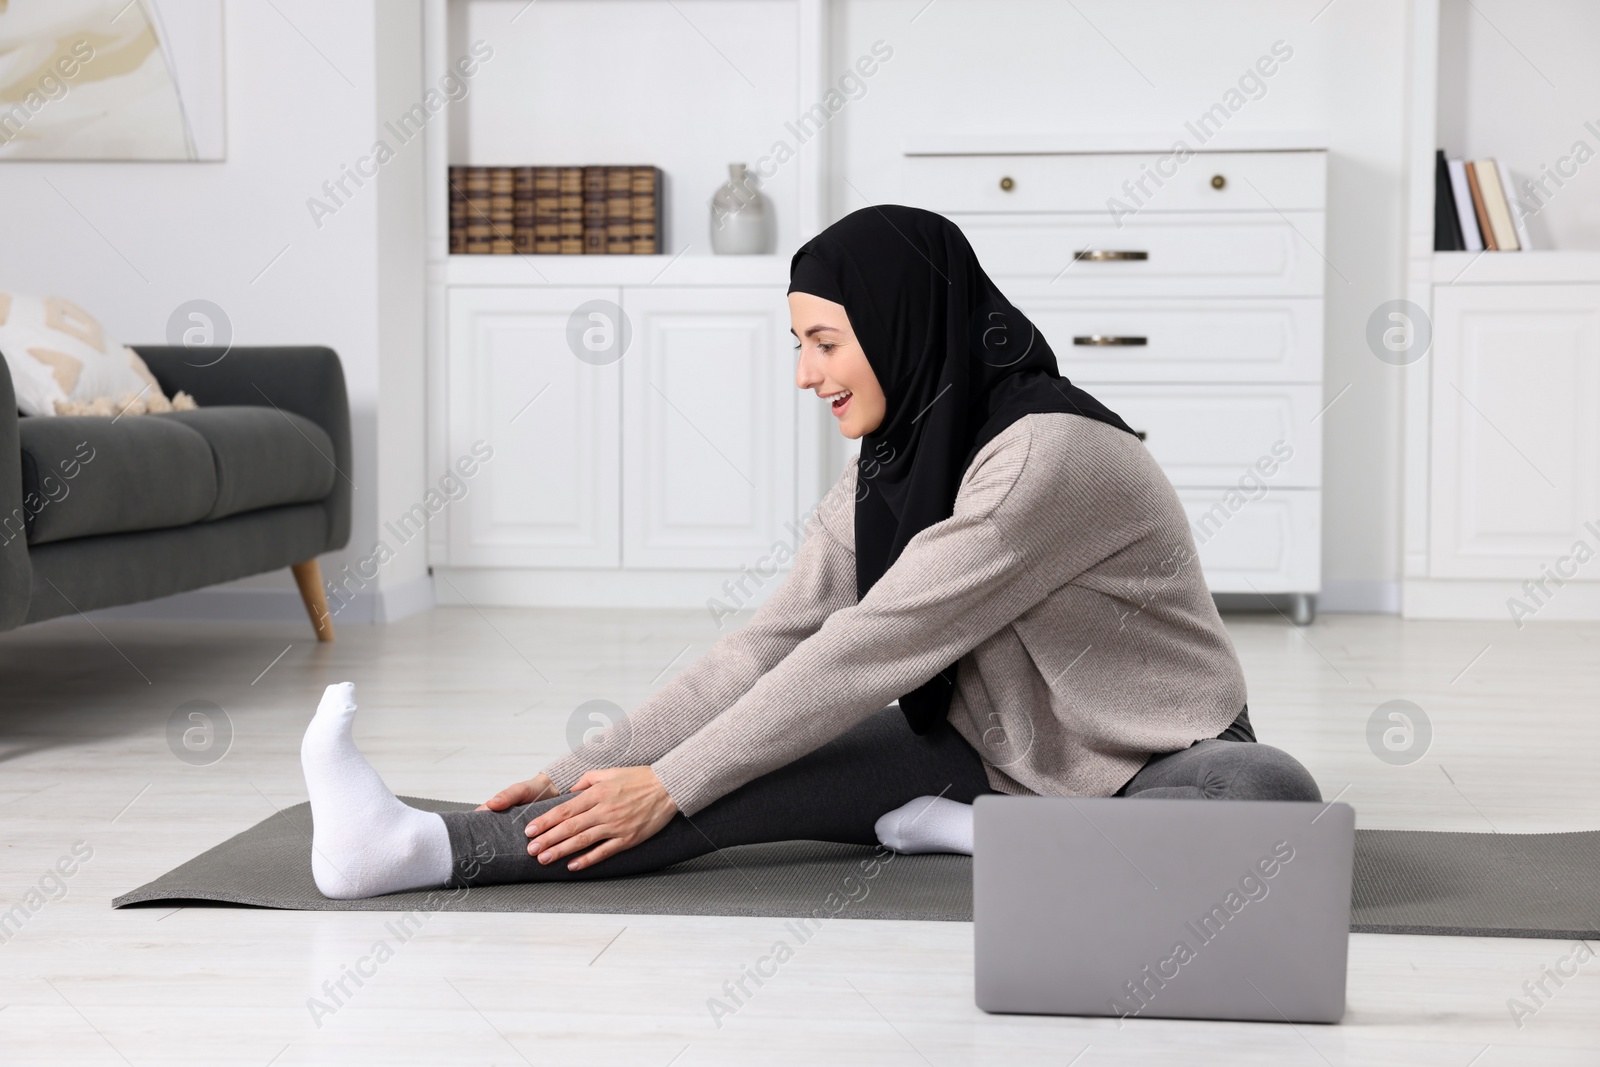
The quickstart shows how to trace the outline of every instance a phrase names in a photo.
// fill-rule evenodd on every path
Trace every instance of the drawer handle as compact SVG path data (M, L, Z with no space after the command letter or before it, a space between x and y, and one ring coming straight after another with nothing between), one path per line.
M1226 179L1223 175L1217 174L1212 177L1210 181L1211 187L1217 190L1221 190L1225 188L1227 183Z
M1142 347L1148 344L1147 338L1142 336L1088 335L1074 336L1072 343L1076 346L1107 347Z
M1142 442L1147 440L1147 431L1141 430L1135 430L1134 433L1137 438Z
M1000 179L999 184L1000 189L1007 192L1012 191L1016 185L1014 179L1009 176L1005 176Z
M1113 250L1088 250L1075 252L1073 257L1074 261L1091 261L1095 262L1116 261L1147 261L1150 255L1145 251Z

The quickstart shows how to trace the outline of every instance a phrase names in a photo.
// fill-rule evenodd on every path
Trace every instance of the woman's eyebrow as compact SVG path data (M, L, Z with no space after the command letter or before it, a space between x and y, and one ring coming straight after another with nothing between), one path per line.
M825 324L818 324L810 327L806 330L804 336L809 338L819 333L829 331L833 331L837 332L838 328Z

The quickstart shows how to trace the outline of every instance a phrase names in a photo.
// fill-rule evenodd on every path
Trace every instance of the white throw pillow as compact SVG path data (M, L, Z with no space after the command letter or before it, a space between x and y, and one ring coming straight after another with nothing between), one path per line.
M193 406L184 393L178 405L170 404L139 355L108 336L96 318L66 299L0 292L0 350L10 371L18 410L27 415L143 413L178 406Z

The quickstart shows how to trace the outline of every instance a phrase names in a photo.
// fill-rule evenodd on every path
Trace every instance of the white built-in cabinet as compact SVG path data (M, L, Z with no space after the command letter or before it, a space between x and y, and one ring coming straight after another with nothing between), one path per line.
M496 452L449 515L448 564L453 567L737 570L786 536L797 515L797 404L785 298L778 287L488 287L452 287L449 299L449 437L452 453L466 454L475 441L488 441ZM570 340L572 315L594 300L620 308L630 337L622 356L606 363L578 356Z
M1434 355L1431 380L1429 576L1444 579L1528 579L1568 552L1579 537L1594 540L1582 527L1600 514L1600 285L1441 285L1434 292Z

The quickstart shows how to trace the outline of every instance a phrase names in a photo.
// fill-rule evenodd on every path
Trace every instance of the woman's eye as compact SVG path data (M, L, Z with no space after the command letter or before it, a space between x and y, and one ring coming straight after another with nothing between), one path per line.
M819 342L817 347L819 351L825 355L830 353L836 347L836 343Z

